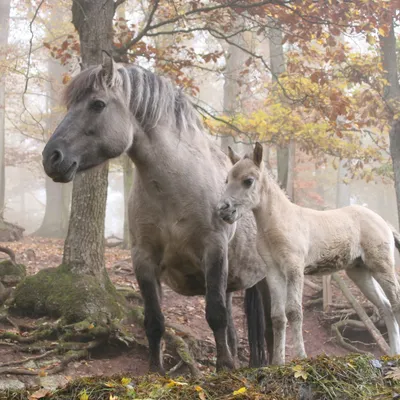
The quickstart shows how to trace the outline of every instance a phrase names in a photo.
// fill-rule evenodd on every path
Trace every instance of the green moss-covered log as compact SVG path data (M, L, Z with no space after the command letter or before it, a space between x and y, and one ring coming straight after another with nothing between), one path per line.
M59 267L45 269L32 276L25 278L16 288L10 310L16 314L32 316L48 316L56 318L62 317L65 324L70 324L82 321L93 321L105 323L111 319L121 317L123 313L124 298L119 295L109 280L105 288L101 286L97 278L90 275L73 273L68 266L60 265Z
M122 375L110 377L92 378L85 378L73 381L66 387L47 395L45 399L56 399L60 400L86 398L93 400L108 400L115 397L120 400L135 399L163 399L167 400L200 399L204 400L231 399L285 400L295 399L312 400L321 399L394 399L400 391L400 360L396 358L384 358L377 360L365 355L349 355L341 358L322 356L315 359L296 361L283 367L270 367L258 369L234 371L229 373L209 375L197 380L185 380L181 378L174 380L157 376L131 377ZM8 392L0 395L0 399L14 399L27 400L32 393ZM89 397L84 397L85 392Z

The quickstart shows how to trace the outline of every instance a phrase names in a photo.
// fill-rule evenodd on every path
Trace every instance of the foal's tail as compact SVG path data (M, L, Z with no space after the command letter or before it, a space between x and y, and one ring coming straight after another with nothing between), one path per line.
M392 232L397 250L400 252L400 234L391 224L386 221L388 225Z

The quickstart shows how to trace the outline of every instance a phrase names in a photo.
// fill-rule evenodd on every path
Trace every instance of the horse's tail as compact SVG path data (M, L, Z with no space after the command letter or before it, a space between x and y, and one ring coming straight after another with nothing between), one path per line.
M245 312L247 321L248 335L248 339L250 350L250 358L249 367L260 367L266 364L264 337L265 333L265 322L263 300L261 295L256 285L255 285L245 290Z
M397 250L400 252L400 234L391 224L386 221L388 225L392 232Z

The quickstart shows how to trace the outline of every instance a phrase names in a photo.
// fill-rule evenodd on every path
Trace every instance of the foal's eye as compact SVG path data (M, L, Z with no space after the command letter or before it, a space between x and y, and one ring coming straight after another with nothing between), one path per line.
M253 178L248 178L244 180L243 181L243 185L248 188L253 184L254 180Z
M92 110L99 112L103 110L106 106L106 104L101 100L96 100L92 102L91 105Z

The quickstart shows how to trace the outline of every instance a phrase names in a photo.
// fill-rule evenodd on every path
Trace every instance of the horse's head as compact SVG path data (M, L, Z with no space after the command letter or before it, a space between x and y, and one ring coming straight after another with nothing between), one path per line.
M229 146L229 156L232 162L233 166L228 174L226 189L218 206L218 213L223 220L231 224L238 220L243 214L246 211L256 208L260 202L262 186L263 160L263 148L261 144L257 142L254 149L252 156L246 155L241 159Z
M96 166L109 159L119 156L132 145L135 120L132 116L129 109L131 89L131 83L125 69L118 66L107 54L101 66L91 67L83 71L72 80L65 91L65 101L68 111L46 145L43 152L43 164L47 175L57 182L68 182L72 180L77 172Z

